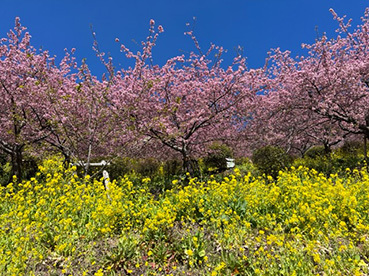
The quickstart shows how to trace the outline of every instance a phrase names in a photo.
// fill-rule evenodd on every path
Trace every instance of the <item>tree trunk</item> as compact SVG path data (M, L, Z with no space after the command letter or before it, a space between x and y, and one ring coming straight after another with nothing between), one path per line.
M364 158L366 166L367 171L369 171L368 162L367 147L367 137L364 133Z
M17 145L13 147L13 152L12 150L11 156L12 172L10 181L12 181L12 176L15 175L19 181L20 180L21 180L23 176L23 156L22 152L23 150L23 146L21 146Z
M326 156L331 155L329 154L333 151L332 150L330 146L329 143L324 143L324 152Z
M187 155L182 153L183 169L183 170L186 174L186 172L192 173L190 171L190 159Z
M91 142L89 145L88 152L87 161L84 168L85 170L84 176L86 177L88 174L90 166L91 157L92 147Z
M195 159L191 159L186 153L185 155L182 151L183 170L185 173L189 172L191 176L193 176L199 173L200 170L199 169L198 163Z
M71 156L67 153L63 151L62 153L64 157L63 165L65 169L69 168L69 166L71 162Z

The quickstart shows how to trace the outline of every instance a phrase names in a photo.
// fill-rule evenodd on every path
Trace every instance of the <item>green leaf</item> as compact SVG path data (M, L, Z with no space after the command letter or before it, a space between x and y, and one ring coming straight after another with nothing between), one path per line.
M200 258L201 256L201 258L205 256L205 250L201 250L198 254Z

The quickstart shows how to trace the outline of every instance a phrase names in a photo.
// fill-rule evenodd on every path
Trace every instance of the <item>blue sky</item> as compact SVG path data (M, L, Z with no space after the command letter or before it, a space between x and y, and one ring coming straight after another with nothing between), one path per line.
M207 48L212 42L229 50L225 58L225 64L229 63L235 54L234 49L239 45L244 48L244 54L248 59L248 65L252 68L263 66L267 52L272 48L280 47L285 50L291 50L294 56L301 53L301 43L312 43L316 37L316 26L320 34L324 32L334 38L337 25L328 9L333 8L340 15L346 14L349 18L353 18L353 26L358 25L365 9L369 5L369 1L359 0L308 0L226 0L197 0L177 1L173 0L151 1L144 0L132 1L105 0L101 1L91 0L87 1L81 0L2 0L2 7L0 11L0 36L4 37L9 29L14 26L14 18L19 15L22 25L27 27L32 36L32 44L37 48L41 47L59 58L63 56L64 48L77 48L76 55L78 61L87 57L87 62L95 75L100 76L105 70L91 49L93 41L90 29L92 23L102 50L111 53L116 67L126 67L129 63L119 51L119 45L114 41L116 37L134 51L139 50L133 40L138 42L145 39L148 33L149 20L153 19L164 28L165 32L161 34L154 52L154 62L160 64L173 56L194 50L193 44L190 38L183 33L187 31L186 22L192 23L192 18L196 17L195 33L203 49Z

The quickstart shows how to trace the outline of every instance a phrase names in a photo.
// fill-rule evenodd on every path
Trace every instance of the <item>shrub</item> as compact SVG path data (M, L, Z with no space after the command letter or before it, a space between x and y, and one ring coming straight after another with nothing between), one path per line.
M323 157L327 155L328 153L324 146L313 146L305 152L304 157L306 157L314 159L321 157Z
M178 159L172 159L164 162L163 167L163 173L166 178L171 178L175 175L180 175L182 172L182 161Z
M332 161L332 154L331 152L327 152L326 148L323 146L314 146L307 150L304 155L303 158L296 159L294 162L294 166L297 167L302 166L310 168L323 173L327 175L331 174L334 170L334 165Z
M125 157L118 157L113 160L107 169L109 173L111 179L119 179L127 174L136 173L144 177L148 177L152 178L158 174L160 166L161 166L161 162L153 158L137 159Z
M41 161L32 156L25 156L23 162L23 175L24 179L29 179L32 177L34 177L38 170L38 165Z
M332 151L330 154L325 151L323 146L315 146L310 149L305 153L304 157L295 161L294 164L296 167L300 166L304 166L317 171L323 173L328 176L334 173L339 173L344 171L348 168L351 170L362 167L364 165L363 163L364 157L362 153L362 144L357 141L348 141L341 147Z
M205 168L205 171L209 172L210 171L215 171L219 172L223 171L227 169L227 165L226 158L232 158L233 156L233 152L231 148L224 144L222 144L217 142L210 145L208 154L203 160Z
M10 180L11 167L10 163L9 163L6 155L4 154L0 154L0 186L8 184L9 178Z
M259 172L263 174L272 176L275 179L278 175L279 171L285 168L290 166L292 162L292 158L281 148L269 145L264 147L260 148L253 152L252 160L255 165L259 171Z
M133 170L134 170L134 166L136 162L132 159L128 158L117 158L115 159L114 159L110 166L107 169L108 172L111 179L119 179L125 175L128 174Z
M296 159L293 164L296 167L302 166L308 168L313 169L326 175L329 175L336 171L333 161L330 154L326 155L317 155L313 158L306 155L302 158Z
M363 153L363 143L360 141L345 141L345 142L339 150L343 155L359 155L357 154Z
M336 164L339 169L344 169L348 168L352 170L353 169L362 167L364 162L364 158L363 143L360 141L347 141L343 144L344 145L335 151L335 155L336 159L337 159Z
M153 158L144 158L146 159L142 159L138 160L137 165L137 167L135 171L141 175L147 177L153 177L158 173L160 165L161 165L160 161L157 160Z
M249 158L245 157L240 157L242 158L237 158L235 161L237 167L242 175L246 175L249 173L251 173L251 175L257 175L257 169L253 163Z

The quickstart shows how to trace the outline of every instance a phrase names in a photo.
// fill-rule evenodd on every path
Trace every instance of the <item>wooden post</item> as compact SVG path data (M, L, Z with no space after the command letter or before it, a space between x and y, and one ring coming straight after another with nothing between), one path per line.
M111 198L109 194L110 190L109 183L110 185L110 181L108 172L105 170L103 170L103 178L104 178L103 180L104 184L108 199L111 201Z

